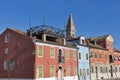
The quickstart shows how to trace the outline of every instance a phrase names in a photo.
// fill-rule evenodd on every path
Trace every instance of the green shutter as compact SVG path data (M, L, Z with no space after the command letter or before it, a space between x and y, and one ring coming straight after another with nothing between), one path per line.
M54 77L55 76L54 71L55 73L55 69L54 66L50 66L50 77Z
M77 58L75 50L73 54L74 59L76 59Z
M92 65L92 73L94 73L94 67Z
M102 54L100 52L100 60L102 58Z
M43 56L43 52L42 54L43 50L42 52L42 46L39 46L38 53L39 56Z
M43 77L43 68L44 67L40 66L38 68L38 77L41 78Z
M74 76L78 75L77 74L77 66L74 66Z
M66 76L70 76L70 71L68 66L66 66Z
M55 57L54 50L54 48L51 48L50 53L50 57L53 57L51 58Z
M66 50L66 57L68 60L69 56L69 52L70 51Z

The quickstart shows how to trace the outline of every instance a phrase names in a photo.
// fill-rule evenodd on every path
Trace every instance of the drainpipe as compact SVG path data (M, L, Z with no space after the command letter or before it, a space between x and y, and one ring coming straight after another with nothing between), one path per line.
M89 49L89 66L90 76L90 80L92 80L91 77L91 65L90 62L91 64L90 60L91 56L90 55L90 47L88 47Z

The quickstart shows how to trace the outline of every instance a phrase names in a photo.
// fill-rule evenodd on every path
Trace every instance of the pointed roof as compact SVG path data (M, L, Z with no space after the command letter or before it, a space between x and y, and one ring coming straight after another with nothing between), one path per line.
M74 24L72 16L72 13L70 13L68 20L66 27L69 27L74 28L75 27Z

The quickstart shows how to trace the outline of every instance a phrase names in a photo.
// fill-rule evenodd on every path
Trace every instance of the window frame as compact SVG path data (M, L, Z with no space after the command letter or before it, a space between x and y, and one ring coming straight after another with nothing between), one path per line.
M82 69L80 67L79 72L80 76L82 76Z
M53 47L51 47L50 48L50 58L55 58L55 48ZM53 48L53 52L54 56L51 56L52 53L51 52L52 50L51 49Z
M74 72L74 76L78 75L77 74L77 66L74 66L74 70L73 70Z
M102 59L102 53L100 53L100 59Z
M66 76L70 76L70 66L67 65L66 68ZM67 71L67 66L68 68L68 74Z
M101 65L100 68L100 73L103 73L103 70Z
M5 43L9 43L10 39L9 33L7 35L6 33L4 40L5 38Z
M9 66L8 68L9 62L8 60L4 60L4 70L8 70Z
M67 48L65 51L65 58L68 59L69 59L70 55L70 52ZM68 58L67 55L67 51L68 53Z
M81 53L79 51L79 59L81 59Z
M39 78L43 78L44 76L44 66L42 65L38 65L38 75L37 73L38 77ZM39 77L39 67L42 67L42 77Z
M91 67L91 72L94 73L94 66Z
M5 54L8 54L9 49L7 48L5 48Z
M50 77L55 77L55 65L50 65ZM51 67L54 67L54 76L51 76Z
M86 55L86 60L89 60L89 57L87 52Z
M44 55L43 54L43 47L44 46L40 45L38 47L38 57L43 57ZM40 51L39 47L41 47L42 49L41 48L42 52L41 50L42 54L43 55L39 55L39 49Z
M94 56L95 54L95 58L97 58L97 53L95 51Z
M77 54L76 53L78 52L74 51L73 52L73 60L77 60Z
M87 69L87 75L90 75L89 69Z

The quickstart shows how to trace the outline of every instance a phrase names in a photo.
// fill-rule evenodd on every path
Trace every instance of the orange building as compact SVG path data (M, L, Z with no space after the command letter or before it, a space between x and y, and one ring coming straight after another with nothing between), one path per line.
M103 36L92 38L87 39L88 45L90 49L90 53L91 53L90 57L91 73L91 80L102 79L107 79L105 80L111 79L115 79L120 78L119 75L120 74L117 74L116 75L115 68L117 72L118 70L119 69L120 69L120 67L118 65L119 63L120 65L120 63L117 59L117 61L114 60L115 57L113 56L117 56L118 58L119 52L119 51L114 49L113 47L113 43L114 41L111 35L107 35ZM117 66L117 69L116 67ZM120 73L120 72L118 72L119 73Z

